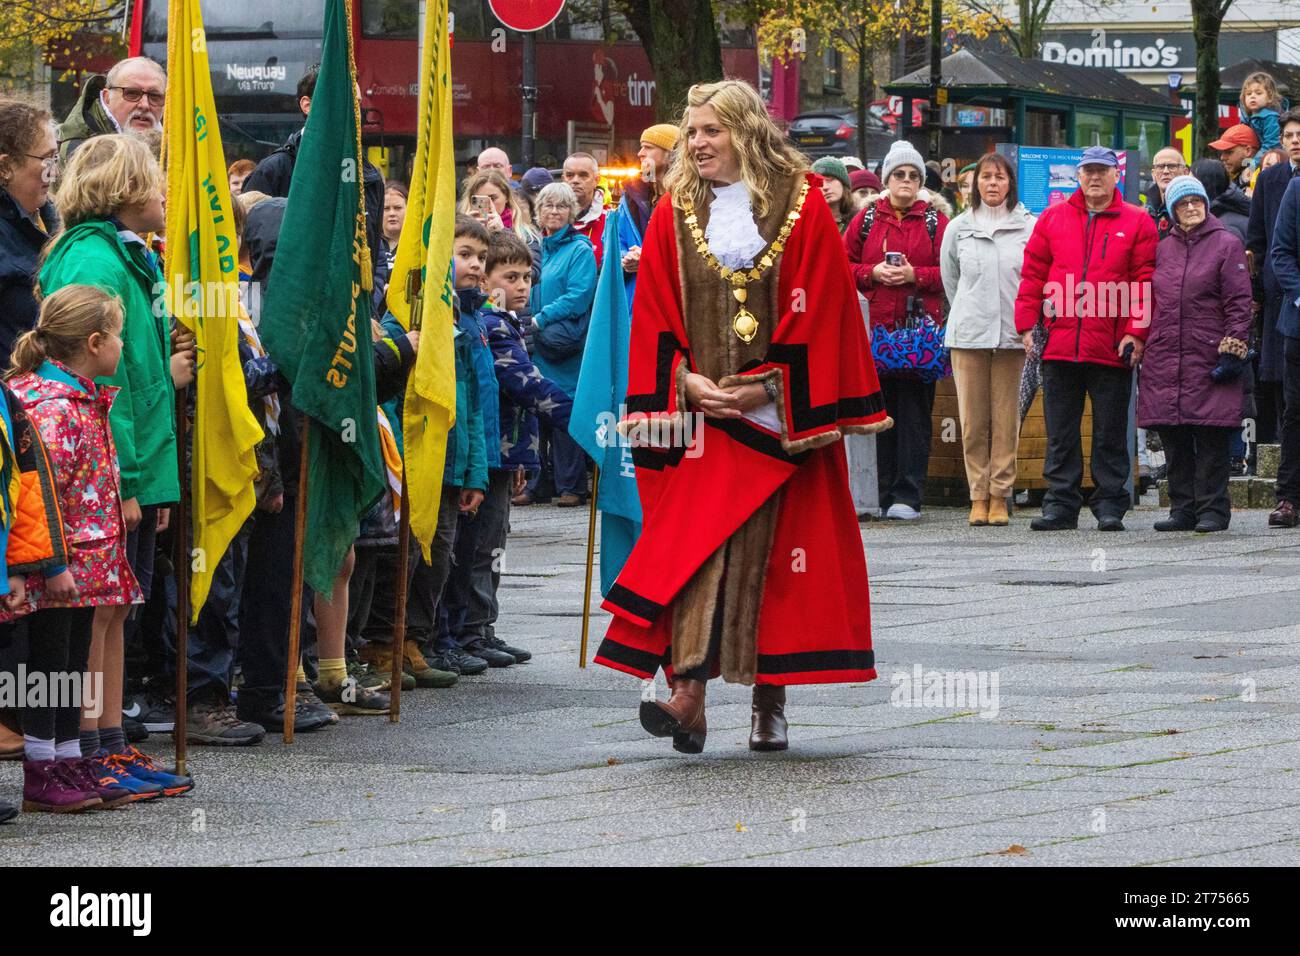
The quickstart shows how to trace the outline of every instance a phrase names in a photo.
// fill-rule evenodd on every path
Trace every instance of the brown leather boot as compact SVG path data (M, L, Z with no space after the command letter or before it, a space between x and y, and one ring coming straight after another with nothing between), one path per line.
M788 749L788 725L784 713L786 690L784 686L762 685L755 685L753 689L752 706L752 727L749 743L750 749L756 751L779 751Z
M988 504L987 523L991 526L1005 526L1009 524L1009 515L1005 497L994 497L989 500Z
M700 753L703 749L707 731L705 712L705 682L693 679L675 677L672 682L672 693L667 701L643 701L640 706L640 718L643 728L656 737L672 736L674 749L684 753Z
M971 526L986 526L989 522L989 516L990 504L987 499L972 501L968 523Z

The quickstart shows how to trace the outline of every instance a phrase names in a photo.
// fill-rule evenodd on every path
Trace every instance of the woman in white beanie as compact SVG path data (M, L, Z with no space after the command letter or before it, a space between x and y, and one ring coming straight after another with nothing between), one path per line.
M1037 220L1018 202L1015 173L1008 161L997 153L988 153L974 166L970 208L954 218L941 246L942 276L951 307L947 322L944 344L949 348L958 397L965 467L971 501L970 526L1008 525L1007 497L1012 493L1015 479L1019 424L1019 386L1026 354L1016 330L1014 310L1025 246Z
M907 319L911 310L925 310L935 321L942 321L944 296L938 256L949 219L920 196L926 170L923 158L907 141L895 141L883 161L881 173L885 189L873 204L865 206L850 223L843 237L858 289L868 301L871 329L892 330ZM919 517L928 464L935 385L895 374L881 374L882 394L896 427L880 435L877 442L880 502L887 518L909 520Z

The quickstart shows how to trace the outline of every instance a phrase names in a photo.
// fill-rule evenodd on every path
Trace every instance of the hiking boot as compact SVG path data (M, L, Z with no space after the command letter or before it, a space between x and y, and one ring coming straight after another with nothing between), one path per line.
M192 778L165 769L157 765L152 758L128 744L124 753L118 754L108 754L102 750L96 753L95 758L98 762L111 765L116 765L138 780L161 787L163 794L168 797L181 795L194 789L194 782Z
M363 687L351 680L346 680L338 685L332 686L319 683L312 685L317 696L339 715L382 715L390 713L390 698L388 694Z
M124 767L100 758L107 753L101 750L94 757L89 758L87 771L97 782L101 786L112 786L128 790L139 801L163 796L163 789L160 785L139 779L130 774Z
M476 657L486 661L490 667L498 668L511 666L517 662L512 654L487 645L484 638L477 638L464 646L465 651Z
M566 508L570 508L579 507L583 504L583 500L578 494L567 493L559 496L555 502L555 507Z
M187 740L193 743L217 746L250 746L259 744L265 737L266 730L259 724L240 720L231 704L211 699L198 701L187 708Z
M430 664L438 670L449 671L462 676L467 676L480 674L487 670L489 666L488 662L480 657L474 655L459 647L454 647L444 650L438 650L429 660Z
M367 663L360 661L348 660L346 667L348 677L352 678L360 686L379 691L388 691L391 686L391 679L388 674L384 674L374 669ZM403 689L411 689L415 686L413 680L410 688L406 687L403 680Z
M531 659L531 652L521 648L509 645L494 635L485 637L479 640L485 647L512 655L517 663L523 663Z
M374 689L387 691L391 689L392 658L390 645L373 642L363 646L359 652L365 664L371 669L372 673L383 675L386 681L386 687ZM404 662L402 671L401 686L403 691L416 689L417 684L416 677L407 669Z
M22 809L27 812L71 813L99 807L102 802L95 790L80 782L79 776L68 771L67 767L58 761L38 761L24 760L24 784Z
M85 758L59 760L76 780L81 789L96 793L101 801L101 806L94 809L109 809L139 800L141 796L124 787L120 786L112 775L99 776L93 762Z
M414 641L409 640L404 643L403 654L403 670L414 677L417 686L427 688L445 688L453 686L458 681L458 676L455 672L433 668L427 661Z

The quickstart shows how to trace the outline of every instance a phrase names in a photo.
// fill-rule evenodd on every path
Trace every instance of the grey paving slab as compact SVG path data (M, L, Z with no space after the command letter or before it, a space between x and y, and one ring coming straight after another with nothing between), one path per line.
M867 522L861 529L869 564L879 680L874 683L790 689L791 752L766 756L747 751L748 690L711 684L707 752L688 757L645 735L637 722L640 682L602 667L578 668L586 515L536 506L515 511L505 565L498 632L535 653L532 662L463 680L452 690L406 694L401 725L358 717L285 746L277 736L250 750L191 749L191 765L200 785L190 796L108 813L54 819L28 814L0 829L0 865L92 865L108 855L125 866L171 862L234 865L884 865L1041 866L1093 865L1296 865L1300 854L1300 537L1267 530L1263 512L1236 513L1229 533L1204 537L1158 535L1149 526L1161 513L1148 507L1129 514L1127 534L1030 534L1022 512L1009 528L970 529L962 512L930 508L917 523ZM981 675L991 696L924 698L927 673ZM0 764L0 794L15 796L22 783L19 764ZM594 597L589 656L609 620ZM914 700L899 697L920 669L922 685ZM165 758L170 743L156 737L147 746Z

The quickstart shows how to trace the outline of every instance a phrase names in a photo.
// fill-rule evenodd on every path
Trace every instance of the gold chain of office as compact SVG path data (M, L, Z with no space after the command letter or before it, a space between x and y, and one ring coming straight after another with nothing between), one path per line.
M758 330L758 320L745 306L747 298L747 283L761 279L782 251L796 222L800 217L802 207L809 189L809 183L805 178L792 210L788 213L778 234L756 265L752 268L735 270L722 265L709 249L708 244L700 228L693 204L688 200L683 203L684 219L689 229L697 250L709 266L725 281L730 282L732 294L738 304L738 310L732 322L733 331L746 344L753 340Z

